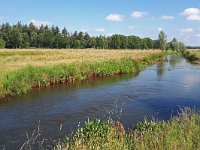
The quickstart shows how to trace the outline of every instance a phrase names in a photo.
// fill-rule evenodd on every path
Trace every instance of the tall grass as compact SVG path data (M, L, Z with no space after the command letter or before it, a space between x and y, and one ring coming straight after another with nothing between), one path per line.
M196 61L200 59L200 54L196 53L198 52L190 51L183 51L183 53L182 53L185 58L190 61Z
M190 50L191 53L195 55L198 59L199 61L200 59L200 50Z
M124 129L122 123L118 122L114 122L110 119L106 121L95 120L86 122L84 127L79 129L74 133L63 141L62 143L58 143L55 149L58 150L94 150L99 150L103 149L110 150L196 150L200 149L200 115L199 113L188 108L184 108L186 109L181 110L180 114L168 121L150 121L152 122L145 121L137 124L136 128L127 132Z
M159 51L147 51L143 52L139 51L135 52L129 51L115 51L117 56L115 56L113 51L104 50L100 51L99 50L97 55L97 50L89 50L81 51L80 53L71 51L72 50L65 52L59 51L57 55L61 55L59 53L71 55L70 58L74 58L76 57L75 62L66 62L58 64L41 65L37 65L30 63L26 62L25 66L21 65L19 68L18 63L16 69L12 68L12 66L10 70L2 67L10 64L10 60L7 58L15 58L15 56L22 58L22 56L29 56L33 57L32 60L40 56L52 55L51 54L55 55L56 53L51 51L48 53L50 51L33 51L27 52L29 51L21 50L23 51L16 52L10 51L0 52L0 57L6 57L4 64L0 68L0 72L4 71L0 76L0 96L9 95L16 95L25 94L33 88L42 87L46 87L55 84L61 83L72 82L76 80L80 80L88 78L92 78L98 76L110 76L115 74L130 73L136 73L138 72L148 65L153 63L158 60L162 58L166 53ZM53 56L53 60L59 57ZM89 52L88 56L85 52ZM45 59L40 61L45 62ZM15 61L11 63L14 65ZM74 53L72 56L70 53ZM75 56L80 54L81 56ZM22 59L22 65L24 62ZM96 60L92 57L94 56ZM102 57L105 56L106 58ZM9 63L5 62L8 61Z
M118 61L112 60L105 62L94 62L88 63L90 62L80 63L64 64L53 66L48 67L28 66L24 68L16 70L6 74L3 80L3 91L8 94L15 95L24 94L28 92L31 88L40 87L46 87L55 84L68 82L72 82L76 80L80 80L97 76L110 76L115 74L124 73L135 73L142 69L144 65L134 61L132 59L128 58L124 58L124 59Z

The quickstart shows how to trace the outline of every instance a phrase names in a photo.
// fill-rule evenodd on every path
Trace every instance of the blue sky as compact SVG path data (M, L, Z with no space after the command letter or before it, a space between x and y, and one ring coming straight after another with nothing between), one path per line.
M35 25L40 25L41 23L51 25L57 25L61 28L66 27L70 32L74 32L75 30L82 31L86 31L92 35L106 35L106 36L114 34L135 35L142 37L149 37L156 39L160 30L164 30L168 37L169 42L174 36L188 45L200 45L200 0L128 0L64 0L17 0L0 0L1 7L0 12L0 23L7 22L14 24L20 21L25 24L33 21Z

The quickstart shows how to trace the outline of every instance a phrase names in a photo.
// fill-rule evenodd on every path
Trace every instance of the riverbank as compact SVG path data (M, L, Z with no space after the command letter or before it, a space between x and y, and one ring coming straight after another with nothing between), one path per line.
M198 50L186 50L188 51L184 51L183 54L183 55L185 58L193 63L198 64L200 64L200 51Z
M130 73L136 73L141 70L148 65L152 64L161 59L165 55L170 54L174 52L162 52L158 50L150 50L146 51L140 50L0 50L0 55L1 59L0 64L0 73L0 97L3 97L11 95L16 95L25 94L33 88L46 87L55 84L70 82L74 82L76 80L82 80L88 78L92 78L100 76L110 76L115 74Z
M56 150L71 149L81 150L84 149L90 150L94 149L97 150L104 149L113 150L111 149L120 150L133 150L131 149L140 150L144 150L148 149L150 150L173 149L182 150L191 149L195 150L200 149L200 125L199 127L200 120L200 116L198 112L193 111L188 108L184 108L179 114L168 121L146 121L138 123L136 128L126 132L121 122L113 122L111 119L107 121L102 121L98 120L90 121L86 122L85 127L79 129L73 134L55 147Z

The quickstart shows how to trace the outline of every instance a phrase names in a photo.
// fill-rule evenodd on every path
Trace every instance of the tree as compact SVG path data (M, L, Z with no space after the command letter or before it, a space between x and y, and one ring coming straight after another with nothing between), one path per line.
M68 32L65 27L60 31L59 27L54 25L50 28L46 25L42 25L39 27L35 26L33 22L28 24L24 25L20 22L15 25L11 25L7 23L0 25L0 31L1 47L10 48L27 48L31 47L38 48L88 48L111 49L160 49L164 50L168 48L168 47L176 51L187 49L184 44L179 42L174 38L171 42L167 44L167 37L163 31L159 32L158 40L153 40L149 38L145 38L141 39L140 37L132 35L130 36L126 36L118 34L113 35L108 37L102 36L98 36L94 37L90 36L87 32L79 32L75 31L73 34Z
M96 43L95 48L100 49L104 49L104 40L102 36L98 36L100 37L96 37L95 42Z
M1 37L0 39L0 49L3 48L5 48L6 43Z
M162 50L166 50L167 46L167 37L163 31L160 31L158 38L159 46L160 49Z
M179 43L176 38L173 38L173 39L169 44L170 49L175 51L179 51Z
M69 36L69 34L66 28L64 26L64 29L62 31L62 35L65 36Z
M8 46L8 48L22 48L22 44L23 38L21 33L18 28L12 28L12 29L9 35Z
M179 47L179 51L183 52L187 50L187 48L185 44L181 42L178 42Z

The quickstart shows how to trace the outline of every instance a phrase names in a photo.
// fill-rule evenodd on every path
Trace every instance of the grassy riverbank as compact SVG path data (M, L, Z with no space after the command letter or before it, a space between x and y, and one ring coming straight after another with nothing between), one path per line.
M142 123L138 123L136 128L127 132L124 129L123 125L119 122L115 123L111 120L107 121L93 120L95 121L88 121L83 128L79 128L76 132L55 147L56 150L74 150L72 149L81 150L98 150L102 149L111 150L173 150L196 150L200 149L200 114L196 112L186 108L181 111L179 115L175 117L168 121L159 121L161 122L152 121L150 122L146 121Z
M188 50L183 52L183 56L190 61L195 63L199 63L200 65L200 50Z
M140 50L47 50L31 50L33 49L27 50L0 50L0 96L2 97L6 95L18 95L26 93L33 88L51 86L49 85L55 84L69 82L76 80L81 80L87 78L91 78L97 76L108 76L116 74L127 73L133 73L137 72L141 70L146 66L151 64L158 60L163 56L166 55L166 52L162 52L158 50L138 51Z
M194 56L195 54L195 58L196 57L199 64L200 64L200 50L190 50L190 51Z

